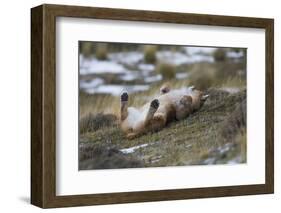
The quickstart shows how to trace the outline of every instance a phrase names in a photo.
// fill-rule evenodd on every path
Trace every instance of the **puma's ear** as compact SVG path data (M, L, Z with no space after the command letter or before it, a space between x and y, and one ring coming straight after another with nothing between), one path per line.
M163 85L162 86L160 89L160 94L164 94L169 92L170 90L170 85L167 83L166 83Z

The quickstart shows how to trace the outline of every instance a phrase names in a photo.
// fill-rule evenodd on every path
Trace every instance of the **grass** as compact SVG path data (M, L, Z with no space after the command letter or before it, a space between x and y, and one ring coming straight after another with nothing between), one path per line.
M100 156L106 156L110 155L107 159L98 159L99 165L95 167L90 157L81 161L81 169L106 168L116 168L139 167L150 167L184 165L193 165L213 163L226 163L236 159L238 162L246 162L246 148L245 124L238 126L245 117L243 113L237 114L237 108L245 108L242 102L246 97L246 92L244 91L235 94L231 94L218 89L210 89L206 91L210 96L201 109L182 121L176 121L171 123L165 128L157 132L147 134L133 140L127 140L118 126L118 120L114 119L105 124L100 125L96 128L87 131L83 131L80 135L80 145L86 145L90 146L93 152L100 147L106 147ZM149 144L145 147L137 149L134 153L125 155L119 150L136 146L142 144ZM105 108L100 116L109 116L108 114L114 114L115 108L119 111L119 104L115 106L115 102L113 106L111 103L112 112L108 112ZM89 120L97 119L94 113L83 116L85 118L90 115ZM102 110L102 101L97 101L99 109L96 111ZM110 98L105 96L103 102L112 101ZM82 110L86 101L82 100ZM226 154L220 151L222 150L229 150ZM119 159L123 159L126 163L122 164ZM135 102L133 96L130 101ZM83 155L84 151L80 151L80 155ZM88 99L83 96L80 99ZM109 153L115 153L113 157ZM110 158L110 166L108 161ZM142 95L147 95L148 93Z
M94 115L90 113L88 116L86 116L80 119L80 123L79 127L80 131L80 134L82 134L86 132L92 132L105 127L109 127L114 126L116 127L117 121L117 116L116 116L112 114L107 114L99 113L95 115Z
M99 113L110 114L118 114L120 105L119 101L120 100L115 97L108 95L93 95L87 94L81 91L80 90L79 97L79 106L80 108L79 113L80 119L81 119L90 114L91 114L95 115ZM109 103L111 104L109 106L108 102Z
M196 85L197 89L205 90L212 87L232 87L245 88L246 84L246 70L245 72L246 67L244 63L221 62L215 63L197 63L190 66L188 70L190 74L188 78L188 83L192 85Z
M189 80L191 85L196 85L197 88L201 90L205 90L215 84L217 80L215 77L216 73L216 69L209 64L207 63L201 63L199 64L193 65L190 69L190 73Z

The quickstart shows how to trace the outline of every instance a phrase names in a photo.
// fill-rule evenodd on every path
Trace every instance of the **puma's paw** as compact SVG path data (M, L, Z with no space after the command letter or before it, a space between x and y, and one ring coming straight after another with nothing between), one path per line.
M170 85L166 83L166 84L163 85L160 89L160 94L164 94L169 92L170 90Z
M159 109L158 108L160 104L158 99L154 99L151 103L150 106L155 109Z
M128 94L129 93L126 92L122 93L121 98L122 103L123 102L128 101Z
M164 115L160 114L156 114L156 116L155 114L151 122L151 128L154 130L158 130L162 129L165 125L166 123L166 119L165 121Z

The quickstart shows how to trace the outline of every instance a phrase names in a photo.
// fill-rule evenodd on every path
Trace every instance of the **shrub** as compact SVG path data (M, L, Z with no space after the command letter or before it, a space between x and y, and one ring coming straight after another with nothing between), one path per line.
M80 129L80 133L91 132L95 131L101 128L111 126L117 125L117 118L115 115L111 114L106 114L100 113L96 115L90 114L89 115L82 118L79 123Z
M188 77L190 85L194 85L197 89L204 90L208 89L210 87L215 84L216 84L216 80L215 75L216 71L212 65L207 63L205 63L200 64L194 64L191 69L189 77Z
M157 59L156 55L157 47L152 45L148 45L150 46L145 46L144 51L144 59L145 63L154 64L156 63Z
M96 48L96 50L95 55L98 60L105 60L107 59L107 55L108 51L107 50L107 46L105 45L98 45Z
M163 79L165 80L174 79L176 75L176 71L175 66L170 64L164 63L159 63L157 66L157 72L161 74Z
M224 49L220 48L218 48L213 54L215 61L219 62L221 61L225 61L226 59L226 51Z

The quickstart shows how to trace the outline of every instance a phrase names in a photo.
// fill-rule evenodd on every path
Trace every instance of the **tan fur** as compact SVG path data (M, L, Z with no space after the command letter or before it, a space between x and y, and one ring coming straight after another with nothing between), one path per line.
M132 139L136 137L149 131L154 131L159 130L165 127L168 122L175 120L179 120L183 119L187 117L194 111L199 109L208 96L203 96L203 92L197 90L193 90L193 87L174 90L171 90L168 85L163 85L160 90L160 95L155 98L155 99L139 108L132 107L128 107L128 95L125 93L122 94L121 99L121 129L125 132L128 139Z

